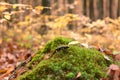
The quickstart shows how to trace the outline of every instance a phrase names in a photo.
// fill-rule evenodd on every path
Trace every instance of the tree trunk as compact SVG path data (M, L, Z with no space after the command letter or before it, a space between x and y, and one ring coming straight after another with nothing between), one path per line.
M120 0L118 3L118 16L120 16Z
M103 0L103 17L109 17L110 15L110 0Z
M94 15L94 19L100 18L99 17L99 12L98 5L99 7L98 3L99 5L98 1L100 0L94 0L93 3Z
M112 8L111 6L111 13L110 11L111 14L112 19L113 18L117 18L118 5L118 0L112 0L111 3Z
M58 0L58 15L63 15L64 13L63 11L64 9L63 5L64 6L63 4L63 0Z
M64 10L67 15L68 11L68 5L67 7L68 3L68 0L64 0Z
M21 13L19 17L21 22L22 21L24 20L23 14L25 13ZM21 4L23 3L23 0L19 0L18 3Z
M57 4L53 1L55 0L51 0L50 3L51 11L51 15L57 16L56 15L56 14L55 11L56 13L55 8L55 4Z
M90 16L90 0L86 0L86 16Z
M75 0L74 3L76 5L75 9L75 13L81 15L83 14L83 0Z

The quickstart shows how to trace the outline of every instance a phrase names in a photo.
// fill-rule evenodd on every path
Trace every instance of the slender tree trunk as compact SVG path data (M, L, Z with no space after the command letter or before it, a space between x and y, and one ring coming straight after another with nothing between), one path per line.
M86 0L86 15L89 16L90 16L90 0Z
M110 0L103 0L103 17L109 17L110 15Z
M55 6L56 2L55 4L54 0L51 0L50 3L51 11L51 15L57 16L56 15L55 10Z
M117 18L118 5L118 0L112 0L111 5L112 6L111 9L111 17L113 18Z
M120 16L120 0L118 2L118 16Z
M39 0L39 4L42 5L42 0Z
M68 5L67 7L68 3L68 0L64 0L64 9L65 13L68 13Z
M99 18L99 14L98 3L99 5L98 1L100 0L94 0L93 3L94 15L94 19L95 19Z
M19 17L20 17L20 21L23 21L24 20L23 15L25 13L21 13ZM21 4L23 3L23 0L19 0L18 3Z
M29 1L30 5L33 5L33 0L31 0Z
M63 15L64 13L63 11L64 9L63 5L64 6L63 4L63 0L58 0L58 15Z
M89 9L90 7L90 18L93 19L94 19L94 15L93 4L93 0L89 0L90 2Z
M74 0L74 4L76 5L75 9L75 13L81 15L83 14L83 0Z

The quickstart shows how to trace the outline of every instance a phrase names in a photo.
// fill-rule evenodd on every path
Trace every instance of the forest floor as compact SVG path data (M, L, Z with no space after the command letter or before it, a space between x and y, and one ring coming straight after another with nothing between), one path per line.
M5 79L7 79L10 74L14 71L15 67L15 66L19 65L22 61L26 60L28 57L33 56L39 50L41 50L46 43L47 42L52 39L56 37L56 36L60 36L64 37L71 38L80 42L80 43L84 43L86 45L90 45L95 46L100 49L107 52L105 53L108 55L114 54L117 56L114 56L115 60L120 60L120 17L116 19L104 18L106 19L101 20L99 19L95 21L91 21L86 17L81 17L81 18L79 21L79 26L73 26L72 29L70 29L71 27L55 28L51 28L43 29L44 30L42 31L47 33L42 33L42 35L37 33L37 34L33 32L35 34L32 34L28 32L28 36L24 36L24 33L22 33L12 37L8 36L1 38L0 43L0 80ZM9 30L6 32L3 33L6 35L11 34L11 31ZM20 37L21 35L23 39L24 37L24 40L20 39ZM31 25L33 25L32 23Z

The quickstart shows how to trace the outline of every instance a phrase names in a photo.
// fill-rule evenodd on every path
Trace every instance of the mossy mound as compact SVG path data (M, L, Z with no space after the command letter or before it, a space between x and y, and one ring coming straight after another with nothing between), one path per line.
M59 37L47 43L43 50L39 51L35 57L32 60L29 65L29 67L32 69L30 70L19 77L18 80L74 80L79 72L80 74L81 72L80 80L99 80L101 78L105 77L105 69L106 69L108 64L107 64L105 59L104 58L101 53L94 49L88 49L78 46L73 45L69 46L69 48L62 50L56 51L50 58L46 59L44 59L44 57L46 54L50 54L54 52L57 47L62 45L66 45L72 40L68 39Z

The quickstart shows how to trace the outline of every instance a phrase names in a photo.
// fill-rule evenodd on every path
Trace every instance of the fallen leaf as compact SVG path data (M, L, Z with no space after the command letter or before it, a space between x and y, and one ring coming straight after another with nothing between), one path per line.
M119 66L114 64L111 64L109 68L109 69L114 70L119 70Z
M111 55L112 53L110 50L106 49L104 49L103 52L108 55Z
M103 54L103 57L106 58L104 59L109 61L110 59L107 55Z
M5 19L10 20L11 19L11 15L9 14L5 14L4 17Z
M7 72L0 76L0 80L1 79L9 75L14 69L13 65L12 67L11 65L9 68L8 66Z
M4 69L0 69L0 74L2 74L6 72L8 70Z
M68 45L69 47L69 45L73 45L80 44L80 42L76 41L71 41L73 42L69 42Z
M80 44L82 47L89 48L88 44L86 43L82 43Z
M116 61L120 61L120 54L118 54L114 56L114 58Z
M120 54L120 51L113 51L113 54L117 55L115 54Z
M120 77L120 69L118 65L112 64L110 66L107 74L110 76L109 79L110 80L120 80L119 75Z
M76 76L75 80L79 80L80 76L81 76L81 72L78 72L77 76Z

